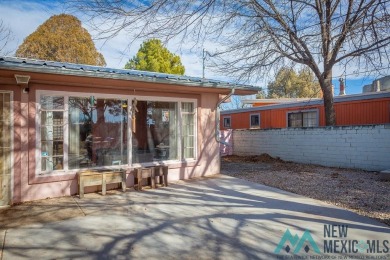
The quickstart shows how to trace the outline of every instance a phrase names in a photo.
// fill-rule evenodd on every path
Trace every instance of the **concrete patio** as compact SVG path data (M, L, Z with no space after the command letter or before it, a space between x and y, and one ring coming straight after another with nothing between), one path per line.
M373 240L383 241L390 240L390 228L383 224L322 202L272 188L223 175L188 181L181 181L164 188L136 192L130 189L125 193L118 191L110 191L105 197L98 194L86 194L84 198L72 197L45 200L13 207L7 210L0 210L0 245L2 249L1 259L161 259L256 259L277 258L282 259L294 256L324 256L324 239ZM320 249L321 254L314 253L313 248L306 253L303 249L295 255L283 249L279 254L273 253L287 228L295 235L301 236L307 228ZM348 225L348 236L343 238L324 238L324 225L339 225ZM330 256L377 256L383 259L390 258L390 252L381 251L381 253L353 252L338 254L326 254Z

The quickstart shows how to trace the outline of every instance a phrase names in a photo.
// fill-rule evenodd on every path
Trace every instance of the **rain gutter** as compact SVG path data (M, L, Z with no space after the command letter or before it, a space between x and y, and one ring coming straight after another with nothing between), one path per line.
M231 146L232 145L226 142L220 140L220 111L221 110L220 105L228 99L235 93L235 89L233 88L232 88L230 93L218 102L216 106L215 121L215 139L217 142L227 146Z

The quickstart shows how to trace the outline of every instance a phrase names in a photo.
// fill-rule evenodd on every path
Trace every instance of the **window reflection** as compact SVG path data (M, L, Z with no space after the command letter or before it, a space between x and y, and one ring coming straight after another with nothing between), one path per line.
M64 126L63 121L64 97L42 96L40 101L41 103L41 171L63 170L63 140L64 142L63 130Z
M135 126L133 129L133 136L132 143L133 147L132 152L133 163L139 163L173 159L177 159L177 103L173 102L137 101L137 111L133 123Z
M183 102L182 105L182 158L186 159L189 158L194 158L195 146L195 112L193 103L185 102Z
M194 102L171 102L149 101L138 101L134 98L132 104L128 107L127 99L85 97L53 96L40 95L40 111L39 115L40 125L40 165L41 175L62 170L74 170L86 168L129 164L128 159L130 155L127 146L127 142L132 142L132 163L144 163L159 161L195 158L195 136L196 108ZM128 124L128 110L132 111L131 115L132 123Z
M99 166L122 165L127 163L127 100L85 98L69 97L69 169L75 169Z

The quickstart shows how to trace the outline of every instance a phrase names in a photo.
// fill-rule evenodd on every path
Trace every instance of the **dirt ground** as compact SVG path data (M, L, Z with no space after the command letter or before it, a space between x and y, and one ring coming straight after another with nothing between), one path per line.
M266 154L258 156L250 156L246 157L232 156L227 156L222 158L222 166L221 173L235 177L277 188L323 201L353 211L357 213L380 221L390 226L390 181L380 181L378 172L369 172L361 170L334 168L303 164L288 162L273 158Z

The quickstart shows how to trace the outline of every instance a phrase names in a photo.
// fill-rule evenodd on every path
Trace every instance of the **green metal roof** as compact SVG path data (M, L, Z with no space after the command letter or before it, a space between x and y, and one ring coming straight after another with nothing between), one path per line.
M261 88L249 85L239 84L216 80L185 76L136 70L122 69L117 69L80 64L49 61L21 58L11 57L0 57L0 68L15 70L20 71L67 75L103 78L119 79L124 80L138 81L151 82L191 86L207 88L228 89L244 90L258 92Z

